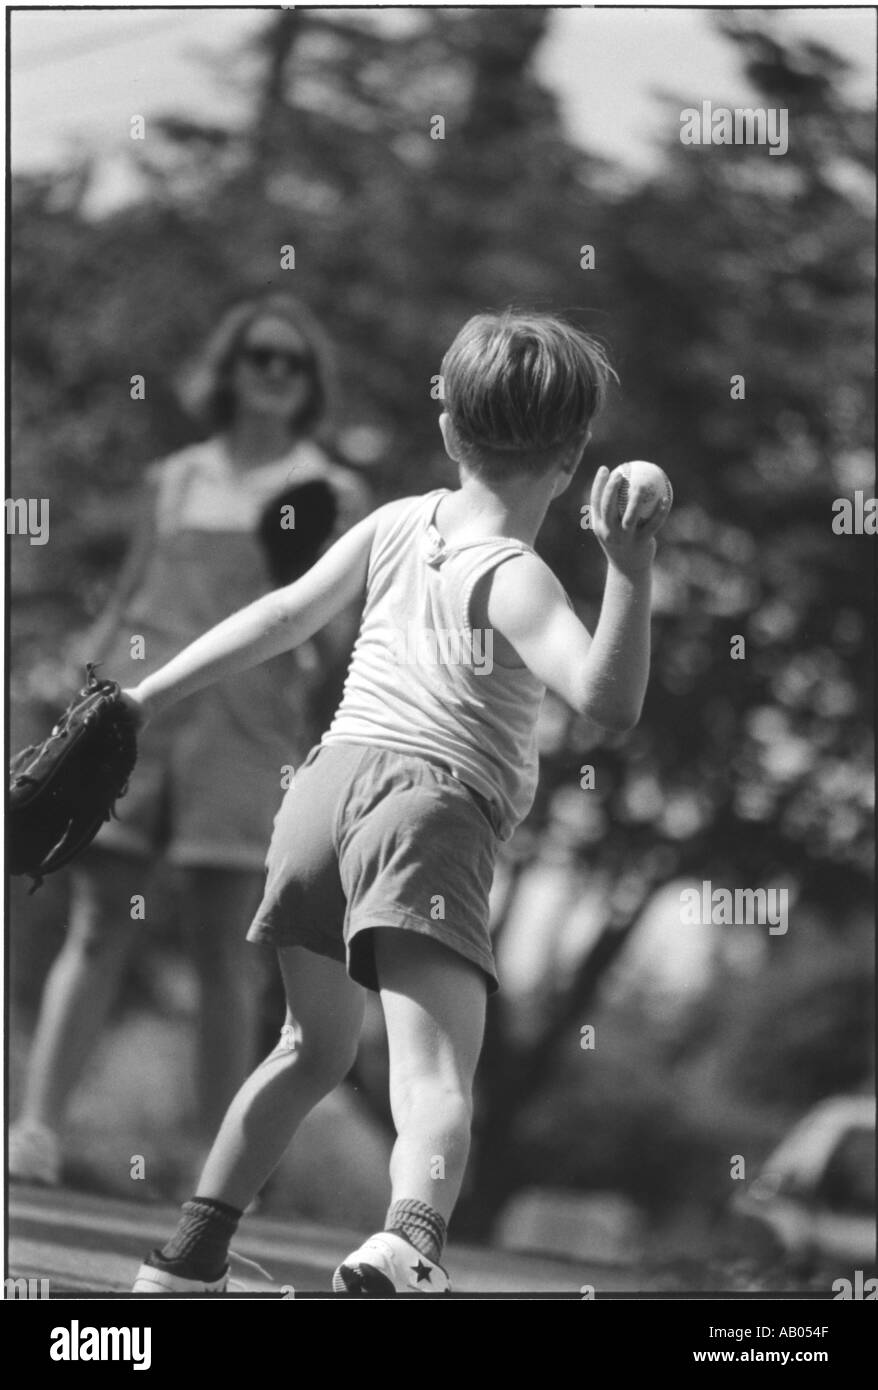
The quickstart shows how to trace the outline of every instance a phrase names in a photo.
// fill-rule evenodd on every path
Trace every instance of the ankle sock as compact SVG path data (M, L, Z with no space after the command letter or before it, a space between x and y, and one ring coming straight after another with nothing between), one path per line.
M400 1199L391 1204L386 1215L384 1231L399 1234L428 1259L435 1263L439 1262L446 1239L446 1223L440 1213L430 1205L417 1199Z
M213 1282L221 1277L227 1266L229 1244L236 1230L243 1212L222 1202L197 1196L183 1204L181 1217L176 1231L167 1243L150 1257L150 1262L158 1267L182 1276L206 1282Z

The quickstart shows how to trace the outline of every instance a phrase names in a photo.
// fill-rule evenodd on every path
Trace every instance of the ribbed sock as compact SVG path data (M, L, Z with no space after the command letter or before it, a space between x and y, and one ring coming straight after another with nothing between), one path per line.
M390 1204L385 1221L384 1231L399 1234L428 1259L435 1263L439 1262L446 1239L446 1223L440 1213L430 1205L417 1199L400 1199Z
M158 1267L182 1276L206 1282L214 1282L222 1276L228 1263L228 1248L242 1215L241 1211L217 1200L195 1196L184 1204L177 1230L161 1250L153 1253L149 1261Z

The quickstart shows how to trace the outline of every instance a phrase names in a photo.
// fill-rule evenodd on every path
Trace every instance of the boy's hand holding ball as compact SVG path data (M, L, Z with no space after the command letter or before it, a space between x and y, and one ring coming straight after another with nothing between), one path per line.
M617 493L619 514L624 530L636 524L642 529L658 512L658 529L664 522L673 502L673 490L669 479L660 467L647 461L639 460L620 464L610 475L610 481L621 475Z
M590 503L591 526L609 559L623 572L632 572L644 568L651 563L655 553L655 536L667 517L673 501L673 490L669 479L661 468L650 462L639 460L621 464L611 472L606 467L600 468L593 482Z

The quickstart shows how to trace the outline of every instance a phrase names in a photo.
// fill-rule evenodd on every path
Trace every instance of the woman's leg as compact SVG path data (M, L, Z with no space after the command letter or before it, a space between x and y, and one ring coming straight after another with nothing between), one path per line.
M391 1107L398 1137L392 1154L390 1169L393 1202L413 1200L431 1206L447 1223L457 1200L469 1151L473 1079L483 1039L486 992L485 978L481 971L451 950L429 938L397 929L386 928L375 931L375 957L389 1046Z
M242 1086L228 1109L196 1189L199 1198L213 1199L239 1211L248 1205L277 1166L300 1123L319 1101L341 1082L354 1063L363 1019L365 990L350 980L343 964L297 947L278 951L287 999L287 1020L279 1043Z
M184 876L184 916L197 974L200 994L196 1030L196 1098L198 1130L207 1143L213 1138L232 1097L259 1059L259 1006L265 970L274 964L266 960L267 952L246 942L245 933L261 896L263 877L255 872L215 869L186 869Z
M131 894L141 889L147 869L141 860L125 855L95 851L72 871L69 927L65 942L47 977L28 1064L21 1123L39 1125L54 1131L60 1130L70 1097L94 1048L114 1000L137 933L145 929L129 915Z

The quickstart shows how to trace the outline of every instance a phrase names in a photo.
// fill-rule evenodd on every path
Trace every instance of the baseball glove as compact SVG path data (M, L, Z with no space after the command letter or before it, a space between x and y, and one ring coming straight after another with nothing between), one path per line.
M334 490L328 480L316 479L290 487L271 500L264 509L259 522L258 533L271 583L276 587L284 586L301 577L318 559L325 544L332 534L338 517L338 501Z
M137 757L136 722L122 699L119 683L96 677L94 664L86 663L87 680L44 742L22 750L10 763L8 865L10 873L32 877L31 894L41 885L44 876L64 866L89 845L113 812L116 800L125 794Z

